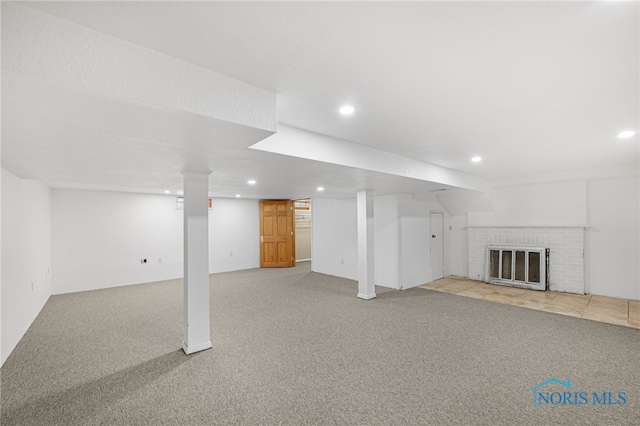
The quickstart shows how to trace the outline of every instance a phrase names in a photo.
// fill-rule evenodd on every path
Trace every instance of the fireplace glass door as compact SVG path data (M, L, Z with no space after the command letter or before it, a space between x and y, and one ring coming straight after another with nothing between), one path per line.
M490 282L517 286L545 290L548 283L548 272L547 268L549 249L544 248L522 247L500 247L490 246L488 249L488 260L487 275Z

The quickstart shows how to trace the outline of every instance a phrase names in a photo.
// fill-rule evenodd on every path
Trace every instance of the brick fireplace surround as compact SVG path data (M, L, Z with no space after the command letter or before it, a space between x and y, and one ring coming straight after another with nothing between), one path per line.
M511 245L544 247L550 249L549 266L550 273L549 282L549 290L581 294L586 294L584 267L584 259L585 241L584 236L585 226L485 226L467 225L468 237L468 254L469 278L474 280L489 281L486 275L487 265L487 245Z

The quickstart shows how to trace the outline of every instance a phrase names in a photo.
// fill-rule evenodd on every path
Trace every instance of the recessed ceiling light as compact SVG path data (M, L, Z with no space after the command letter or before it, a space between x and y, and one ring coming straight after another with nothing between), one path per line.
M616 136L619 138L629 138L635 135L636 134L635 131L634 131L628 130L630 131L625 131L621 132Z
M247 183L250 185L254 185L256 184L256 180L251 179L250 181L249 179Z
M475 163L482 161L482 158L478 156L476 156L471 159L472 162L477 162Z
M240 198L242 196L240 194L236 194L235 196L236 198Z
M355 110L353 106L349 105L343 105L339 110L339 112L343 115L349 115L353 114Z
M324 191L324 187L320 186L318 188L317 186L317 191Z
M170 190L165 190L164 193L166 194L170 194Z

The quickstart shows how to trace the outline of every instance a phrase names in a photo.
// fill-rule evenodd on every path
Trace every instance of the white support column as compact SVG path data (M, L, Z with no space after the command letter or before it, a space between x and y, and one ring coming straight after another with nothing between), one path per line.
M209 279L208 232L208 178L209 172L198 172L184 171L183 175L184 179L184 302L184 322L183 326L184 334L183 349L185 353L189 354L207 349L212 347L210 336Z
M374 238L373 197L370 191L362 190L357 192L358 243L358 293L357 297L368 300L376 297L375 290L374 267Z

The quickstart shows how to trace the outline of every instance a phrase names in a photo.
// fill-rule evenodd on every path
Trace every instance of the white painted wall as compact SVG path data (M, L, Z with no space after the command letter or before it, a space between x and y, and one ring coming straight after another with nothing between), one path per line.
M2 334L2 284L1 269L0 270L0 368L4 361L3 355ZM2 172L0 169L0 268L1 268L2 250L2 225L2 192ZM1 146L1 142L2 138L0 136L0 165L1 163L1 153L2 151Z
M494 212L468 212L468 225L519 225L530 226L583 225L587 223L586 212L586 182L568 182L536 184L498 188L493 191Z
M2 169L2 224L1 243L4 248L1 258L2 308L1 312L2 342L1 361L3 364L39 313L51 294L51 190L40 182L21 179Z
M589 242L589 254L590 290L592 294L604 295L613 297L640 300L640 268L637 261L640 256L640 209L640 189L637 177L592 181L588 182L589 223L591 227L586 231Z
M398 220L399 216L399 196L395 195L374 197L374 253L375 281L376 285L397 289L400 289L400 225Z
M58 294L139 283L179 278L183 277L183 211L175 208L175 196L77 190L57 190L53 191L53 293ZM213 199L213 209L209 211L209 265L210 273L259 267L259 213L257 200ZM149 261L146 265L139 261L144 258Z
M640 240L640 186L638 176L602 178L581 181L531 184L499 188L494 191L494 204L497 210L492 213L468 213L468 225L516 225L549 226L563 225L576 226L591 225L584 233L584 280L587 292L613 297L640 300L640 273L638 264ZM452 259L453 275L469 276L471 270L464 271L463 265L468 264L464 252L455 247L463 247L467 240L464 229L464 216L452 218Z
M209 211L209 265L210 273L222 272L256 268L260 267L260 237L259 200L227 199L217 198L213 200L213 209Z
M451 275L463 277L468 277L468 256L467 258L468 246L467 230L465 227L467 224L467 215L450 216L450 220L451 232L450 236L451 240L451 248L450 252L451 264Z
M58 294L148 282L182 277L183 230L182 211L175 208L175 197L101 191L71 190L53 189L53 293ZM143 258L149 259L147 264L140 263ZM162 263L158 263L158 258L162 258Z
M375 259L375 285L398 289L402 288L406 289L431 281L430 262L430 228L429 217L431 211L444 212L445 264L445 276L451 273L449 226L449 216L434 196L426 200L415 200L406 194L374 197ZM340 200L314 199L312 271L319 272L351 279L357 279L357 246L356 205L355 200Z
M428 217L412 216L401 216L400 223L402 237L401 246L401 261L400 272L401 276L400 281L403 289L414 287L432 281L431 276L430 229L430 222Z
M451 274L449 215L437 199L433 195L423 200L415 200L408 196L403 196L400 200L401 260L400 282L403 289L408 289L432 281L431 268L431 239L430 212L443 212L444 264L444 277Z
M311 269L316 272L357 280L357 242L357 212L355 199L343 200L322 199L318 198L312 200L313 210L312 233L312 254Z

